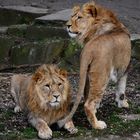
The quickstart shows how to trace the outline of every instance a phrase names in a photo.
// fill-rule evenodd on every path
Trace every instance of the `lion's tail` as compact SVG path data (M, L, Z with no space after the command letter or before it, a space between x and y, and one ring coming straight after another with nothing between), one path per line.
M59 121L58 120L58 124L60 128L67 122L72 118L77 109L82 97L84 93L84 91L86 80L88 67L88 63L84 61L87 61L85 60L81 61L82 63L80 65L80 74L79 89L78 94L75 102L71 111L68 116L67 116L63 119Z

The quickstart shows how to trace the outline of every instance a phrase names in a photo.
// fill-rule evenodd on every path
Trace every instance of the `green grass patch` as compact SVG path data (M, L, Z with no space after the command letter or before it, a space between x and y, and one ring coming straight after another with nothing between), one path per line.
M0 132L2 132L4 127L4 123L2 122L0 122Z
M28 127L24 129L21 134L21 137L30 139L33 138L37 137L37 131L32 127Z
M1 140L3 138L9 139L7 140L20 139L32 139L37 137L37 132L34 128L30 127L28 127L23 130L19 132L20 131L10 131L6 133L4 133L1 135L0 136Z
M129 121L121 119L117 116L114 114L112 114L108 119L106 122L108 126L107 129L101 130L97 130L93 129L92 131L95 137L96 134L96 136L109 135L109 134L114 135L126 136L126 135L128 136L134 133L135 132L136 132L140 131L140 120Z
M137 107L133 109L133 112L136 114L140 114L140 107Z
M12 115L13 117L14 113L12 110L6 110L8 111L3 111L1 114L1 115L0 119L3 120L8 120Z
M137 88L135 89L140 91L140 86L138 84L135 88Z

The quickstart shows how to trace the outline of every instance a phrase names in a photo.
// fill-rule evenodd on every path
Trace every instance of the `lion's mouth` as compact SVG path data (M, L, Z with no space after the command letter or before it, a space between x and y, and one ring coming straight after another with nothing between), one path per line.
M59 106L60 104L60 102L56 101L54 102L50 102L50 105L53 107Z
M69 30L71 29L67 28L68 33L70 37L74 38L80 33L77 32L73 32Z

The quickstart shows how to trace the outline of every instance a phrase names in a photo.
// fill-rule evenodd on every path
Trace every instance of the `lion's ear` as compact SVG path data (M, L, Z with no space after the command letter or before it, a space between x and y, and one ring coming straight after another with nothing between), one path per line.
M97 10L95 6L95 3L93 2L89 3L85 3L87 4L83 5L83 10L86 15L90 15L95 18L97 15Z
M42 79L43 74L40 72L34 72L36 73L32 75L34 76L32 77L35 82L37 82Z
M73 15L80 11L80 6L74 6L73 10L72 8Z
M60 69L59 74L65 77L67 77L68 74L66 70L62 69Z

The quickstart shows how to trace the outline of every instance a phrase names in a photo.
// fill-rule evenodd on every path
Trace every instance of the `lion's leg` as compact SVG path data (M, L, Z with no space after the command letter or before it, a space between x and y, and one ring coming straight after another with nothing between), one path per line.
M118 106L119 108L124 107L128 108L129 107L129 103L128 105L126 98L125 93L126 86L127 74L126 74L122 76L119 80L117 84L116 99L115 99L118 104Z
M84 101L86 101L88 97L89 91L89 78L87 76L86 81L84 92Z
M74 134L78 132L78 129L76 128L75 127L72 120L71 120L67 122L64 126L65 129L71 133L69 134Z
M108 82L106 81L108 81L106 77L101 75L97 73L96 74L92 73L89 77L90 77L90 82L89 80L90 86L88 97L86 101L84 106L87 117L91 125L96 129L103 129L107 127L106 123L103 121L99 121L96 116L96 112L99 107L99 105L102 99L104 91Z
M96 110L97 112L96 107L97 109L96 105L97 106L99 102L98 102L94 100L90 100L88 99L85 104L85 106L84 104L85 110L88 120L92 126L93 127L96 129L103 129L107 127L106 123L103 121L99 121L96 116Z
M14 109L15 114L16 113L21 111L21 107L20 107L18 94L19 90L18 89L16 85L13 85L13 83L11 83L11 93L14 99L16 105ZM16 89L17 88L17 92L15 91ZM15 87L14 88L14 86L15 86Z
M32 125L33 126L37 129L38 133L38 136L43 139L50 139L52 136L52 131L49 127L47 123L42 119L33 117L34 116L30 116L29 119L29 121Z

